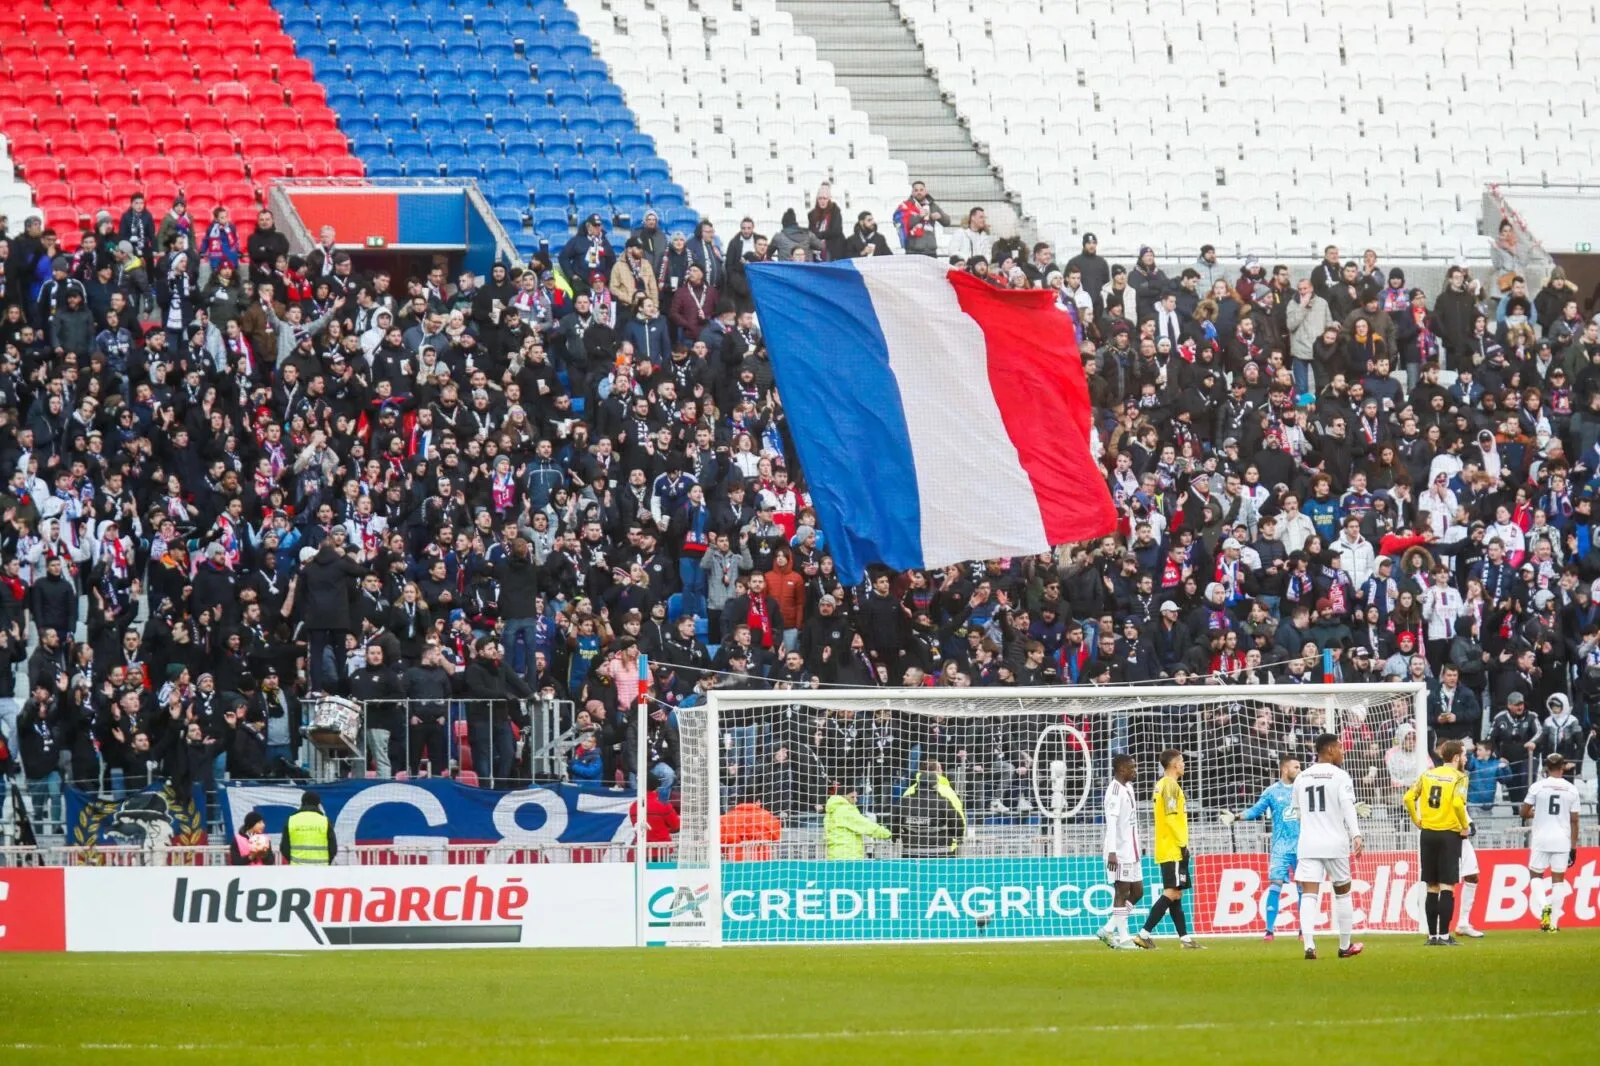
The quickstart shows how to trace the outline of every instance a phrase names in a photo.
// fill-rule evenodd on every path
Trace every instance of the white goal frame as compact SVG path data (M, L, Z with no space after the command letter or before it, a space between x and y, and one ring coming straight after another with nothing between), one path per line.
M1394 684L1276 685L1055 686L1022 688L884 688L709 691L703 704L677 712L704 716L699 749L690 753L688 737L682 748L684 764L696 757L710 771L706 776L705 812L682 810L685 830L691 817L703 817L707 844L703 865L693 863L694 877L709 893L701 902L705 920L700 932L654 942L723 947L723 859L721 841L723 783L720 772L721 722L729 711L813 704L848 710L915 709L928 704L945 704L938 713L954 717L976 717L1003 712L1009 703L1025 713L1037 713L1037 701L1091 701L1100 713L1159 709L1174 703L1225 701L1230 695L1241 700L1269 701L1278 696L1295 706L1313 708L1322 702L1330 713L1364 695L1391 700L1409 696L1419 749L1426 744L1428 687L1423 683ZM641 943L652 942L644 928L648 921L644 885L668 883L646 871L646 849L640 848L635 859L640 865ZM1125 706L1107 708L1108 702L1125 700ZM1102 788L1105 783L1093 780L1088 791ZM688 782L685 774L680 771L680 785ZM687 882L679 877L680 892ZM1077 802L1069 815L1082 808Z

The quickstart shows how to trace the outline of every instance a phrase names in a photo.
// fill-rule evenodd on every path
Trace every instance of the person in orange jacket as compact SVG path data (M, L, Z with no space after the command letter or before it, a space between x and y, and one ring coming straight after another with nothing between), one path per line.
M783 640L785 649L791 650L798 647L799 630L803 626L806 596L805 579L794 566L792 553L787 547L780 547L775 551L772 568L766 575L767 593L777 600L784 623Z

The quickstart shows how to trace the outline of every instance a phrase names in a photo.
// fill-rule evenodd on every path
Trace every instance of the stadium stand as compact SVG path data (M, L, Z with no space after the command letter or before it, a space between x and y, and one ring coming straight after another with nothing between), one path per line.
M544 239L556 248L568 241L574 221L598 213L608 221L639 222L652 207L661 215L664 227L691 230L697 219L648 136L641 135L632 112L570 10L557 3L499 6L428 4L403 8L358 0L283 3L285 24L328 87L329 99L354 147L375 176L464 176L477 179L522 254L531 254Z
M693 204L724 233L733 233L744 216L754 219L762 232L774 232L786 207L810 208L816 188L826 180L850 220L861 210L880 211L903 195L909 178L905 164L891 157L886 139L871 130L867 114L853 107L849 92L836 84L832 64L818 59L816 41L795 31L792 17L769 0L696 6L640 0L578 0L572 6L647 130L651 132Z
M213 205L228 206L245 240L254 226L253 211L266 180L281 174L360 177L364 171L348 150L309 63L299 59L267 0L241 0L235 6L149 3L66 11L28 0L0 11L0 25L8 39L0 88L0 124L17 167L36 191L46 225L68 235L104 211L119 216L135 191L142 191L159 219L181 193L208 212Z
M1582 99L1595 84L1581 57L1594 32L1593 10L1534 0L1512 36L1498 22L1492 5L1467 0L1365 1L1353 9L1271 3L1247 17L1223 4L1166 0L1115 11L1015 0L978 5L962 0L899 0L943 87L1044 232L1069 248L1068 235L1094 230L1106 248L1125 254L1152 242L1163 252L1189 254L1202 243L1293 258L1315 257L1328 241L1346 247L1376 244L1398 259L1456 256L1465 241L1478 248L1473 221L1485 180L1582 181L1592 172L1589 144L1600 129L1600 117Z

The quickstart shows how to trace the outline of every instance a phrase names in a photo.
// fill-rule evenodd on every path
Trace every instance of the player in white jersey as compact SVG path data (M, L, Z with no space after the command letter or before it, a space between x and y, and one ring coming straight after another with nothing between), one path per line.
M1551 753L1546 759L1547 776L1534 784L1525 795L1520 812L1524 819L1532 818L1530 841L1530 906L1541 915L1540 929L1547 932L1558 932L1562 907L1569 889L1564 876L1576 857L1576 845L1579 835L1579 794L1575 785L1564 776L1569 763L1560 753Z
M1137 832L1135 799L1132 783L1137 773L1136 762L1132 755L1120 754L1112 759L1112 777L1104 796L1104 840L1102 851L1106 858L1108 877L1114 889L1114 905L1107 922L1098 933L1099 939L1110 948L1122 950L1140 950L1128 935L1128 920L1133 908L1143 897L1142 856Z
M1338 736L1326 732L1315 739L1316 763L1299 774L1294 783L1294 800L1300 823L1298 862L1295 875L1300 888L1300 922L1306 960L1316 960L1314 928L1318 919L1317 901L1322 883L1332 883L1334 890L1334 918L1340 941L1339 958L1350 958L1363 952L1364 944L1351 942L1354 915L1350 861L1362 853L1363 843L1358 823L1357 806L1352 780L1342 768L1344 753Z

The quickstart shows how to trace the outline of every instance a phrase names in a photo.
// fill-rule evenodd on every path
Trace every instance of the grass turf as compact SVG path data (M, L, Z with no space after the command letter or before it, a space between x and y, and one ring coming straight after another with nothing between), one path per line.
M1094 943L699 950L343 952L301 955L12 955L5 961L8 1024L0 1035L0 1061L39 1063L133 1062L340 1063L447 1062L541 1064L797 1064L1056 1063L1065 1060L1279 1063L1296 1059L1412 1063L1463 1051L1475 1062L1574 1062L1592 1052L1600 1027L1600 932L1570 930L1554 937L1531 933L1498 934L1458 949L1425 949L1415 937L1375 936L1357 960L1335 959L1336 939L1320 937L1321 961L1304 962L1296 941L1212 940L1204 952L1181 952L1169 937L1156 952L1111 952Z

